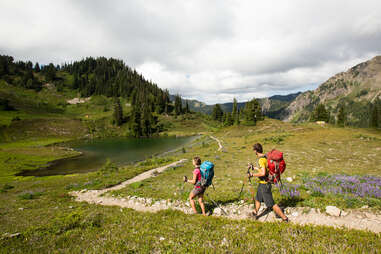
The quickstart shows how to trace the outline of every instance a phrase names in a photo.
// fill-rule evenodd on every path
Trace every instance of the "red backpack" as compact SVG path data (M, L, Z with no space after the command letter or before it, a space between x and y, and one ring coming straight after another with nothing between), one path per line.
M283 157L283 153L275 149L272 150L266 154L266 156L268 163L269 174L268 177L268 182L273 183L271 184L276 184L281 181L280 178L281 174L285 171L286 167L286 164Z

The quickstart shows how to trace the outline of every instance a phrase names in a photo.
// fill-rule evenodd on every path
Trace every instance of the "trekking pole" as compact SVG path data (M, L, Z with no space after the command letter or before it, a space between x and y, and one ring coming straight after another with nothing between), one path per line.
M245 186L245 182L244 180L239 193L238 199L240 199L241 194L243 190L244 184Z
M219 203L217 203L211 198L210 198L208 194L205 195L211 200L213 204L217 206L219 208L220 208L223 213L227 216L228 216L228 215L224 209L220 206L217 204Z
M242 193L243 189L243 188L245 184L245 181L243 181L243 183L241 187L240 193L239 194L238 198L239 200ZM248 175L250 173L250 169L254 168L253 167L251 164L248 168L247 173ZM248 179L250 183L250 185L252 185L251 181L251 177L248 177Z
M280 185L280 190L283 190L283 184L281 179L279 179Z

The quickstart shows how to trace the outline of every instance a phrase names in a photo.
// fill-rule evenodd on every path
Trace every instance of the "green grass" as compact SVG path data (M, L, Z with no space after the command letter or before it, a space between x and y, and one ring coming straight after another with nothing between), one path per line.
M67 138L36 138L33 140L24 140L15 142L7 143L1 143L0 145L0 149L20 148L39 147L41 147L54 144L59 143L65 142L71 140Z
M159 117L159 121L164 127L166 135L175 135L180 136L195 135L201 133L207 133L212 132L217 130L221 127L219 123L197 113L188 114L182 115L176 117L171 115L164 115Z
M148 253L154 252L185 253L219 253L223 252L238 253L250 251L264 253L284 252L291 253L318 253L325 252L356 253L360 252L375 253L381 246L380 235L364 231L337 229L326 227L305 226L277 223L263 223L247 220L239 221L210 217L205 218L198 215L186 215L180 212L168 210L154 214L137 212L131 209L121 209L117 207L107 207L76 202L66 194L64 186L84 176L42 178L37 185L34 181L28 181L21 183L16 183L14 188L6 194L0 194L1 219L0 231L6 233L21 233L15 238L1 238L0 243L1 252L28 253L46 253L50 252L69 253L78 253L89 252L93 253L128 252ZM21 199L17 197L26 189L33 191L38 188L43 190L44 194L35 199Z
M181 181L183 175L191 176L193 169L191 160L195 155L215 163L215 191L210 188L207 192L218 203L237 202L239 191L245 176L247 161L256 162L251 146L256 142L263 142L266 151L274 147L285 152L287 169L283 177L296 177L293 183L301 183L305 177L340 173L381 175L378 159L381 155L381 133L375 130L323 127L308 124L298 125L266 119L257 126L242 126L219 129L215 127L208 128L207 121L192 129L197 119L176 119L174 134L189 134L200 131L216 131L213 135L223 141L227 152L217 152L218 144L206 136L185 147L185 153L180 149L167 157L152 158L134 165L118 168L109 162L98 172L62 176L36 177L14 177L15 173L25 168L32 170L54 159L73 155L53 144L67 137L36 137L0 145L0 252L29 253L153 253L294 253L377 253L381 246L381 235L369 232L326 227L276 223L262 223L249 220L238 221L215 217L204 217L197 215L186 215L178 211L166 210L154 214L139 212L129 209L76 202L67 192L74 190L87 189L102 189L119 183L150 169L165 165L182 158L189 159L183 165L169 169L155 177L136 183L116 192L120 196L132 195L164 199L186 200L192 186ZM300 199L293 200L282 197L275 188L274 195L276 201L286 205L324 208L327 204L345 208L358 207L365 204L380 210L379 200L375 200L373 204L363 200L355 200L339 196L309 194L306 190L302 190ZM242 198L250 200L249 188L247 184ZM3 233L21 233L13 238L6 237Z

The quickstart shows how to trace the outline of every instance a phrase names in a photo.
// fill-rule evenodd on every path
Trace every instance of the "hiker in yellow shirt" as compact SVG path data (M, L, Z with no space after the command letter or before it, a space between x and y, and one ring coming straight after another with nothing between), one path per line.
M288 222L288 218L283 212L277 204L275 204L272 193L272 186L268 179L268 165L266 156L263 152L262 144L257 143L253 146L253 150L254 150L258 159L259 168L255 167L253 168L259 172L254 174L249 171L248 177L259 177L259 182L258 189L255 198L255 208L251 214L256 217L254 218L258 219L258 212L261 205L261 201L265 203L268 209L272 209L277 215L281 217L283 221Z

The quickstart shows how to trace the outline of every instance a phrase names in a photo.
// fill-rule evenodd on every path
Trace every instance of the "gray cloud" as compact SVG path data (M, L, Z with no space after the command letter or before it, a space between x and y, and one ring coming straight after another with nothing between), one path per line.
M375 0L357 1L345 0L331 1L327 0L315 1L234 1L168 1L160 0L142 1L134 0L124 1L120 0L110 1L92 0L72 1L19 1L3 0L0 4L0 53L14 55L17 59L37 61L41 63L60 62L78 60L87 56L102 56L120 58L163 88L168 88L170 92L211 103L231 101L235 97L239 100L312 89L336 73L344 70L381 52L381 3Z

